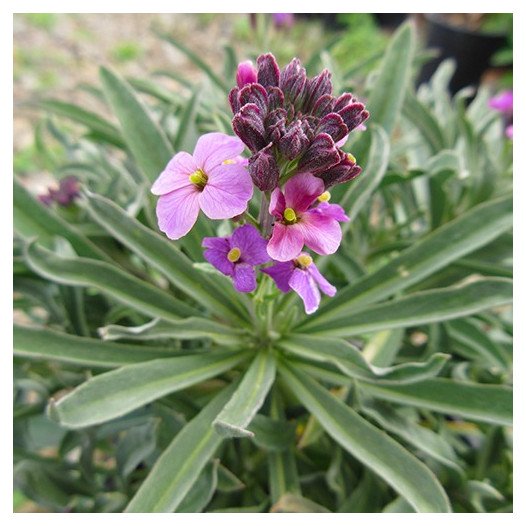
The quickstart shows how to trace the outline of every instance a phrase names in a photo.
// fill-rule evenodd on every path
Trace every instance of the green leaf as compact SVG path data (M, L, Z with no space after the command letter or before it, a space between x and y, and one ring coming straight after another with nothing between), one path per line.
M172 284L202 305L216 313L221 313L225 316L237 319L241 318L239 303L234 305L233 301L239 301L238 295L234 294L234 300L225 290L225 284L221 281L221 287L208 276L192 267L192 263L174 244L147 228L138 221L127 215L125 211L107 199L93 194L87 194L87 201L88 210L92 218L102 227L136 254L156 268L166 276Z
M41 244L51 248L55 236L59 236L68 240L79 255L104 260L109 260L108 256L93 243L49 208L45 206L32 196L15 177L13 184L13 212L15 232L22 238L26 240L37 238Z
M100 71L100 75L105 95L120 122L123 137L130 151L134 157L147 180L153 182L164 169L174 153L166 136L152 118L147 109L139 99L130 84L111 71L103 67Z
M270 511L274 513L330 513L330 510L323 506L322 506L311 500L298 495L286 493L273 505Z
M214 422L214 427L219 434L230 437L251 437L255 434L246 428L262 405L274 381L276 369L275 359L270 352L259 351L256 357L245 374L238 388Z
M192 151L195 144L197 132L195 122L197 112L199 103L199 90L196 89L192 94L191 98L185 105L185 107L178 124L177 134L174 140L174 149L177 151Z
M390 401L466 418L472 420L504 425L512 425L512 390L508 387L500 385L477 384L446 379L430 379L422 382L408 385L392 386L382 386L362 383L360 384L367 393L373 396Z
M253 439L254 443L259 447L271 451L284 451L294 445L295 433L295 426L285 420L277 420L258 413L253 419L247 429L254 434Z
M221 345L240 347L243 343L243 331L203 318L190 317L176 322L167 322L159 319L155 319L143 325L135 327L112 325L106 326L99 329L100 336L105 340L110 340L125 339L130 340L175 339L180 340L209 339Z
M105 343L92 338L85 338L62 333L46 329L32 328L14 325L13 332L14 354L25 358L57 361L79 365L111 368L129 364L138 363L158 358L166 357L169 353L165 350L136 345L126 344Z
M194 309L160 289L123 271L116 267L107 263L83 258L60 258L53 253L32 243L26 247L26 259L28 264L37 274L59 283L76 286L93 287L122 303L138 310L150 316L159 317L169 321L175 321L182 317L200 314Z
M378 367L371 364L366 361L361 351L347 341L328 337L319 337L307 335L292 335L277 343L280 348L302 358L317 362L332 363L350 377L361 379L397 384L414 383L438 374L450 355L440 354L435 354L427 362L410 362L391 367Z
M125 366L117 370L105 373L92 378L58 401L50 405L50 415L64 426L70 428L78 428L98 424L118 417L170 393L180 390L227 371L247 357L247 353L213 353L153 360L143 363Z
M398 256L374 272L339 291L335 297L320 307L319 311L302 324L305 328L323 325L336 314L344 310L348 313L362 308L368 303L381 300L422 280L467 254L489 243L512 227L512 200L510 196L505 196L478 206L456 219L439 228L405 250ZM484 216L484 221L479 220Z
M200 513L205 508L212 498L216 490L218 481L218 469L219 459L208 463L208 464L202 471L190 490L178 507L177 513Z
M104 118L77 105L53 99L44 99L37 102L40 107L57 115L65 117L88 128L92 133L92 135L120 148L124 148L124 141L118 128Z
M173 512L183 500L222 441L222 437L215 432L212 423L232 394L235 388L235 383L221 392L191 421L178 433L172 442L159 458L141 486L126 508L125 512Z
M410 503L419 512L450 512L450 507L446 493L438 482L435 476L426 466L394 440L371 424L308 376L281 363L279 370L287 385L301 402L319 421L331 437L350 453L382 478Z
M341 310L321 326L308 327L305 332L334 337L345 337L374 331L404 327L413 327L424 324L459 318L483 311L487 309L511 303L513 290L512 281L502 278L487 278L463 285L431 290L407 295L403 298L365 307L359 312L349 313Z

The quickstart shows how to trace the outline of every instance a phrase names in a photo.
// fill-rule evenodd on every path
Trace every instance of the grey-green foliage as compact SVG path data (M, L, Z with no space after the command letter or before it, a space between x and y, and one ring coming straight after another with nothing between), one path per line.
M511 504L511 193L511 151L497 116L487 109L488 93L482 88L468 106L465 92L451 98L446 87L454 65L444 62L429 84L415 91L412 81L418 58L413 26L406 24L395 33L380 65L367 82L354 79L371 112L369 130L349 146L365 169L361 177L334 192L351 217L338 254L318 262L339 291L312 316L303 315L297 298L269 292L264 298L238 295L224 277L208 271L202 263L200 240L225 226L200 220L191 234L174 244L158 233L148 188L175 149L193 147L199 133L229 127L226 91L233 82L172 36L161 37L186 55L206 77L201 87L178 71L159 72L191 90L173 93L154 79L124 79L111 70L101 69L101 89L92 90L107 107L104 116L66 102L47 99L38 104L48 115L37 129L39 148L48 160L58 142L68 161L53 165L55 175L74 174L82 181L83 197L67 208L42 206L16 178L14 190L15 245L14 286L18 325L14 329L15 377L15 487L45 510L156 512L368 511L470 512L509 511ZM227 48L228 72L239 61L231 47ZM325 51L308 62L332 62Z

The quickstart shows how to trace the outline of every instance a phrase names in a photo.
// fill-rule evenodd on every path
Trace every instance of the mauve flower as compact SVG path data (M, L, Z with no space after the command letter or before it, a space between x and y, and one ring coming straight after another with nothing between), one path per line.
M309 173L300 173L292 177L285 185L283 191L277 187L272 193L269 207L269 211L276 219L267 250L272 259L279 261L289 261L299 256L304 244L316 253L325 255L334 253L340 245L342 234L338 221L348 220L342 209L340 218L336 218L334 205L320 208L312 206L324 192L324 185L322 180Z
M244 212L253 192L252 182L247 170L238 160L245 146L238 138L219 133L209 133L199 137L193 155L186 152L179 152L171 160L152 186L151 193L160 196L156 208L159 227L170 239L179 239L188 233L196 221L200 210L211 219L229 219Z
M336 288L327 281L321 274L309 255L305 253L301 253L297 258L291 261L283 262L276 262L274 265L261 270L273 279L280 290L286 293L293 290L302 298L306 313L311 314L316 311L320 303L321 297L319 289L325 294L332 297L336 292Z
M502 92L489 100L489 106L494 109L504 114L512 115L513 109L513 90L508 90Z
M257 71L251 60L250 60L239 63L237 68L236 79L237 85L241 90L245 85L257 82Z
M279 28L291 28L294 23L294 14L290 13L272 13L272 19L275 26Z
M202 246L206 248L204 255L205 259L225 275L232 277L234 286L238 291L246 293L251 292L257 288L255 266L266 263L270 260L266 250L267 242L253 225L244 225L236 229L230 237L223 238L217 237L205 237L202 242Z
M45 205L50 207L54 202L62 206L67 206L73 202L75 198L80 195L79 188L79 180L74 176L67 176L60 181L59 186L57 190L50 188L47 194L43 194L38 196L39 201Z
M506 136L511 139L513 138L513 124L510 124L510 125L506 127L505 132Z

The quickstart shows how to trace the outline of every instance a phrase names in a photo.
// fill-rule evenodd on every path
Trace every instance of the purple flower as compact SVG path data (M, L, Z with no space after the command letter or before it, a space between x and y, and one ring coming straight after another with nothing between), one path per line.
M277 28L291 28L294 23L294 14L290 13L272 13L272 17L274 24Z
M206 248L204 255L205 259L225 275L232 277L235 289L245 293L252 292L256 287L256 277L255 266L265 263L270 260L266 250L267 242L253 225L245 225L235 229L231 236L226 238L214 237L207 237L203 239L202 246Z
M506 127L505 133L508 138L513 139L513 124L511 124Z
M278 187L272 192L269 211L276 219L267 250L272 259L279 261L289 261L299 256L304 244L319 254L333 254L338 248L341 241L342 233L338 221L349 220L339 205L329 205L322 207L312 207L324 193L324 185L322 180L309 173L302 173L294 175L285 185L283 193ZM338 207L338 211L333 207Z
M311 314L316 311L319 305L321 298L319 288L325 294L332 297L336 292L336 288L327 281L321 274L309 255L305 253L301 253L297 258L291 261L283 262L276 262L274 265L261 270L273 279L280 290L286 293L293 290L302 298L306 313Z
M488 104L492 108L504 114L508 115L512 115L513 111L513 90L508 90L502 92L496 96L490 99Z
M200 210L211 219L229 219L244 212L253 192L252 181L245 166L237 161L245 146L238 138L219 133L209 133L200 137L192 155L186 152L179 152L171 160L152 186L151 193L160 196L156 208L159 227L170 239L179 239L188 233L196 221Z
M247 60L238 64L236 78L237 85L241 90L245 85L257 82L257 71L251 60Z
M39 195L38 198L40 202L47 206L51 206L54 202L62 206L67 206L73 202L75 198L79 196L79 180L74 176L67 176L60 181L58 189L54 189L50 188L46 194Z

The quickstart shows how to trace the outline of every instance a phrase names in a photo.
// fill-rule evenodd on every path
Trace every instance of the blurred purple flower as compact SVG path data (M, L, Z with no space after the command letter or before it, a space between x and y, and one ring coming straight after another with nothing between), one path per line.
M321 274L309 255L305 253L301 253L296 259L285 262L277 262L273 265L261 270L274 280L277 286L282 292L286 293L293 290L302 298L306 313L311 314L317 310L321 299L320 290L325 294L332 297L336 292L336 288L327 281Z
M490 108L494 109L502 114L504 118L506 136L511 139L513 138L513 90L508 90L502 92L489 100L488 104Z
M244 212L253 192L252 181L245 166L239 162L239 157L244 148L243 143L237 138L221 133L209 133L199 137L193 155L186 152L179 152L170 161L165 169L154 183L151 190L153 194L160 196L156 208L159 227L170 239L179 239L188 233L196 221L200 210L211 219L229 219Z
M294 13L272 13L272 17L274 25L278 28L291 28L294 24Z
M244 225L236 229L230 237L223 238L217 237L205 237L201 245L206 248L204 255L205 259L225 275L232 277L234 286L239 292L249 293L256 289L256 279L255 266L270 261L266 248L267 242L253 225Z
M58 189L54 189L50 188L46 194L42 194L38 196L39 201L45 205L50 207L54 202L62 206L69 206L74 200L74 199L80 195L79 189L79 180L74 176L68 176L60 180Z

